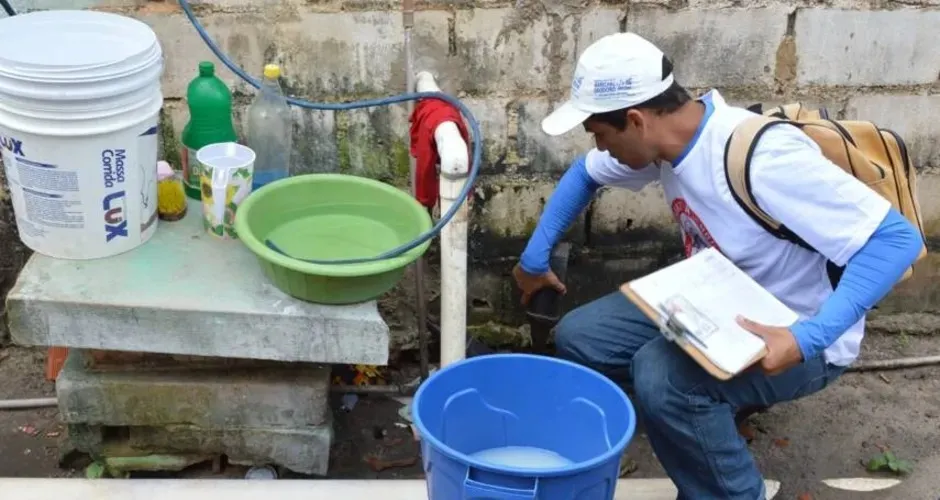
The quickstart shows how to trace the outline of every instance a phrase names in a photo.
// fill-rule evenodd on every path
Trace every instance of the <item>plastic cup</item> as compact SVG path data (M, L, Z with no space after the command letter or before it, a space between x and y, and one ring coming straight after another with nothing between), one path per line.
M234 223L238 207L251 192L254 163L256 156L253 150L243 145L231 142L206 145L197 151L196 158L199 165L204 227L209 234L222 239L237 239Z

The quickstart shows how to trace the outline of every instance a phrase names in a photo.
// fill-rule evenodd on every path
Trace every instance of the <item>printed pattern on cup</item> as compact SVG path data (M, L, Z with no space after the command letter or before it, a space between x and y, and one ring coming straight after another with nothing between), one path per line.
M218 193L213 191L211 169L202 168L200 179L201 198L203 206L203 225L207 232L222 239L238 239L234 226L237 209L242 202L251 192L252 171L248 168L238 168L233 170L228 184L224 190L224 198L217 197Z

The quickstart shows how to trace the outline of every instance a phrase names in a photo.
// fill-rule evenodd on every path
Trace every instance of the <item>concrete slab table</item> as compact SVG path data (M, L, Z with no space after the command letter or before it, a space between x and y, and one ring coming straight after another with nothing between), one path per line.
M88 261L57 260L36 253L30 258L8 296L7 307L11 335L18 344L111 350L299 362L387 364L389 333L374 301L350 306L324 306L293 299L270 284L261 271L254 256L240 241L216 239L202 229L199 204L191 203L186 218L175 222L161 222L152 240L134 250L111 258Z

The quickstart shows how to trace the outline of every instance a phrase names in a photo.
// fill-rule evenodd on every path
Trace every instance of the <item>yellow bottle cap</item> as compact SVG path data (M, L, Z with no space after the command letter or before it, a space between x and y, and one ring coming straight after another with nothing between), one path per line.
M281 74L279 66L275 64L267 64L264 68L264 73L263 73L265 77L271 79L275 79L279 78L280 74Z

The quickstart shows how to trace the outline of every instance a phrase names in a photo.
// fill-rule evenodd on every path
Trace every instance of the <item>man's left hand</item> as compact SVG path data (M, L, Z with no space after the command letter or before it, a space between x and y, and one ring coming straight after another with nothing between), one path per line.
M761 368L769 375L777 375L798 364L802 361L802 353L796 340L789 328L785 327L763 325L739 316L736 321L743 328L762 338L767 346L768 353L760 362Z

